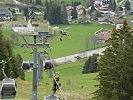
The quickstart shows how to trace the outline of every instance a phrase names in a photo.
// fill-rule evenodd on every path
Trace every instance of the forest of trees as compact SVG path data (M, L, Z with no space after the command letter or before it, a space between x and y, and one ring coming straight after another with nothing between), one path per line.
M133 32L128 25L127 21L125 20L122 28L120 29L118 29L114 28L112 32L112 38L110 38L107 42L106 51L105 49L104 54L105 55L101 56L100 60L99 69L100 67L99 76L98 78L100 83L99 85L99 88L95 93L96 100L133 100Z
M18 1L24 2L28 2L33 3L39 5L41 5L41 11L45 12L44 13L44 19L48 21L49 21L50 24L66 24L70 23L68 21L68 17L66 9L66 6L70 5L74 8L71 13L72 19L77 19L77 14L78 16L77 12L76 7L77 6L81 4L82 6L83 2L84 2L88 3L85 5L84 3L85 8L87 8L91 6L91 9L86 12L84 9L85 15L88 14L89 14L95 18L92 19L98 19L96 18L102 15L97 11L95 9L94 5L94 1L92 0L86 0L81 3L80 1L75 1L71 3L66 3L65 1L55 0L45 0L45 2L42 2L42 0L34 0L34 3L33 0L20 0ZM109 10L114 11L114 12L117 11L121 10L122 11L123 9L120 4L120 7L117 6L115 0L110 0L109 5ZM28 9L30 8L26 7L24 9L24 16L26 16L26 21L29 17L29 13ZM130 2L128 1L126 1L124 6L127 11L130 11ZM83 18L78 19L78 22L86 22L86 20L89 20L84 16L81 17ZM35 11L34 7L32 10L34 9ZM39 8L38 11L40 11Z
M97 54L93 54L93 55L89 57L87 61L85 63L83 67L82 75L83 74L85 74L97 72L99 70L98 63L98 59L97 59L99 55Z
M109 7L110 10L115 11L119 9L119 10L123 10L120 4L119 6L120 8L117 7L115 0L110 0ZM129 11L130 11L130 2L127 0L124 5L126 10Z
M127 0L125 4L125 6L126 10L130 11L130 4L129 0Z
M115 11L116 9L116 4L115 0L110 0L109 7L110 10Z
M52 24L68 24L67 15L65 2L57 1L59 0L51 1L46 0L45 3L46 10L45 13L45 19L49 21L51 25Z
M5 72L8 78L9 77L15 78L19 77L24 80L25 78L24 72L21 68L22 64L22 59L20 55L18 54L14 55L12 51L12 48L10 44L10 41L3 37L5 36L2 35L2 31L0 28L0 62L3 60L7 62L4 69L5 69ZM3 67L1 63L0 68L0 80L2 80L4 78L6 77L3 75L3 71L2 69Z

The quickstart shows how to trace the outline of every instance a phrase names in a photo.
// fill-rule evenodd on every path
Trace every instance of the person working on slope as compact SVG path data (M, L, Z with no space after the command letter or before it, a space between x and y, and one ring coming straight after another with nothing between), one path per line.
M58 88L59 90L59 88L61 85L59 82L60 79L58 75L55 75L53 78L53 88L52 86L53 96L56 92Z

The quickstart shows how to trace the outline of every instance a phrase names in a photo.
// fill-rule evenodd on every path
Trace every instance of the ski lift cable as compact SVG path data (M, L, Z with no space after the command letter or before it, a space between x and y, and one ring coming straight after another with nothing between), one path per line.
M49 56L49 57L51 61L52 54L52 50L50 46L48 50L49 54L48 52Z
M4 76L5 76L5 79L3 79L0 92L1 92L1 98L8 98L4 96L8 96L9 98L13 98L11 97L15 98L16 94L16 83L14 79L12 79L8 78L6 74L5 75L4 67L5 69L5 64L9 62L10 61L12 57L10 58L9 58L7 62L3 60L1 61L3 62L0 62L1 63L3 64L3 68L2 68Z
M54 77L53 78L57 85L59 89L65 100L67 100L67 99L62 90L57 82Z
M3 66L2 70L5 77L6 78L8 78L5 72L4 67L5 69L5 64L9 62L12 58L13 57L10 57L7 62L3 60L2 59L2 63L1 61L0 64L1 62Z
M52 56L52 49L50 48L49 50L50 54L49 52L50 59L52 63L51 65L52 71L52 76L53 78L54 70L54 64L51 58ZM53 66L53 67L52 68L52 66Z
M67 99L62 90L57 82L54 77L55 73L54 72L54 67L53 68L52 66L54 66L54 63L53 62L51 58L52 54L52 50L53 49L49 48L49 57L51 62L52 62L51 67L52 67L52 76L58 87L61 93L65 100L67 100Z
M5 73L4 68L2 68L4 76L6 77L4 78L8 78L6 74Z
M52 59L51 58L50 59L52 63L51 65L52 69L52 78L55 74L54 71L55 73L54 69L55 65ZM50 47L50 57L52 56L52 49ZM52 66L53 66L53 67L52 68Z
M6 79L7 77L8 79L7 75L6 75L4 70L5 66L5 65L7 62L6 63L3 59L2 62L0 62L1 63L2 63L3 68L2 69L3 73Z

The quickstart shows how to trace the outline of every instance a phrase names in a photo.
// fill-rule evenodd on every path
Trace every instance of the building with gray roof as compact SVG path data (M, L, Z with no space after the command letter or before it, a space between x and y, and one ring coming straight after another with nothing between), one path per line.
M0 20L3 21L7 21L11 20L13 16L11 11L7 8L2 8L1 6L0 11Z

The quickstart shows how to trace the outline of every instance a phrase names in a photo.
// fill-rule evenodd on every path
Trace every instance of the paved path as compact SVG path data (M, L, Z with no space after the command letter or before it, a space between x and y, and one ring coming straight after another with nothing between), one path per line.
M100 49L96 49L88 51L87 51L80 53L72 55L59 58L54 59L54 61L58 64L69 62L75 62L79 57L79 59L91 56L92 55L95 53L100 54L106 49L104 48L98 48Z
M27 5L16 0L13 0L13 2L14 2L18 5L25 6Z
M13 2L15 2L17 4L22 4L16 0L13 0Z

